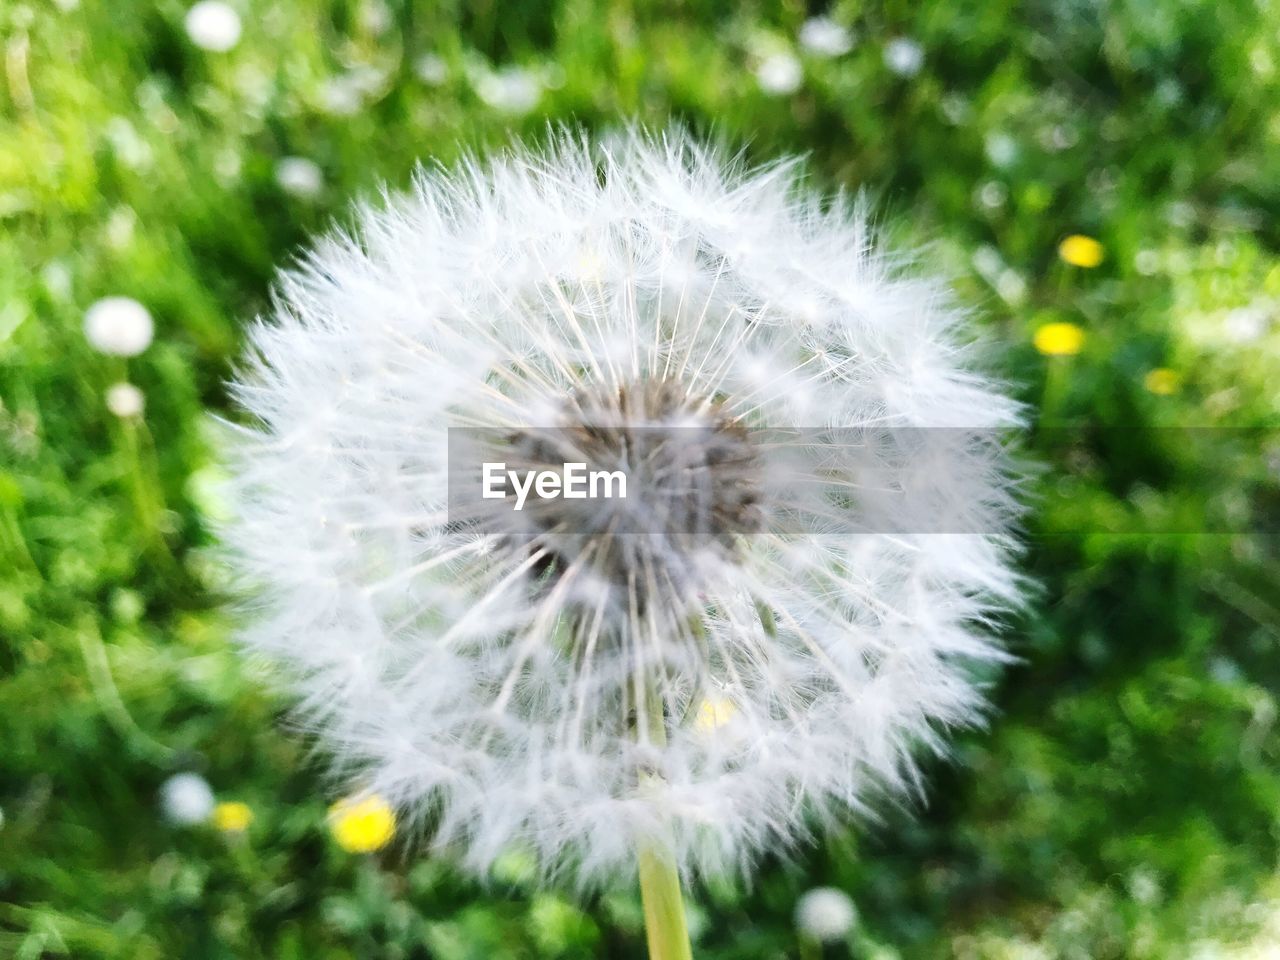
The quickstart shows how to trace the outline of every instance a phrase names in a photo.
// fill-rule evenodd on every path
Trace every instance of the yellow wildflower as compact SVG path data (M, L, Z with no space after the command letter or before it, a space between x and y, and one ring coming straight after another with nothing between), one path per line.
M1082 349L1085 339L1085 331L1076 324L1065 322L1054 322L1043 325L1036 330L1033 339L1034 347L1043 354L1053 356L1066 356L1078 354Z
M1073 266L1084 268L1095 268L1103 261L1105 252L1101 243L1091 237L1075 234L1067 237L1061 242L1058 249L1059 255L1063 261Z
M236 801L218 802L212 813L212 823L221 831L232 833L244 832L252 822L254 816L252 810L246 803Z
M1181 376L1176 371L1163 367L1150 370L1146 375L1143 382L1146 389L1151 393L1162 396L1166 396L1177 392L1181 384Z
M698 728L704 730L713 730L729 723L737 713L737 708L733 701L727 698L718 696L706 699L700 705L696 722Z
M343 849L353 853L366 853L376 851L387 845L395 834L396 822L395 813L383 798L376 794L346 798L334 804L329 810L329 824L335 840Z

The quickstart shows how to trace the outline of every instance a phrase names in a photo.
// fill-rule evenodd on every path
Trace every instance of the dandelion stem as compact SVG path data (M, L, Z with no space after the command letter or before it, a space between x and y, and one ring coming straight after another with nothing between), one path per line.
M656 843L646 843L639 851L639 874L648 948L650 960L688 960L692 957L678 870L669 852Z
M647 941L650 960L690 960L692 956L679 873L668 845L657 839L642 843L638 851L638 866ZM650 742L660 746L666 741L662 700L651 682L646 691L647 720Z

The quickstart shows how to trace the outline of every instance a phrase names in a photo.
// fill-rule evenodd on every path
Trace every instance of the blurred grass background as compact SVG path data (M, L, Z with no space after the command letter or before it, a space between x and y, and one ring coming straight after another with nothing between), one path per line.
M318 765L280 719L283 705L232 651L220 602L223 579L204 554L218 471L207 418L228 408L223 387L247 321L266 306L272 271L356 198L407 184L415 163L545 134L548 117L606 131L628 117L660 125L671 116L745 146L754 159L805 151L819 186L868 189L884 222L957 283L1037 417L1031 445L1046 462L1027 565L1045 589L1009 634L1022 663L996 681L993 729L961 738L954 763L932 765L927 809L883 811L883 824L822 837L791 862L765 861L755 882L701 884L692 893L698 955L717 959L797 956L792 910L804 889L831 884L853 895L861 920L825 957L1094 958L1259 958L1280 956L1279 537L1280 498L1280 7L1233 0L1046 0L976 4L558 0L415 3L410 0L230 0L243 29L225 52L187 29L185 2L3 0L0 28L0 956L22 958L394 958L641 957L638 902L628 888L587 900L528 888L518 857L483 887L394 843L373 855L347 852L328 830ZM160 785L176 771L195 771L253 815L246 830L177 825L161 817ZM156 319L155 342L132 360L95 353L82 332L85 309L107 295L138 299ZM120 380L138 385L147 400L143 416L113 416L104 393ZM822 14L849 31L853 45L800 43L806 21ZM1252 427L1188 444L1163 427ZM1226 471L1221 436L1244 450Z

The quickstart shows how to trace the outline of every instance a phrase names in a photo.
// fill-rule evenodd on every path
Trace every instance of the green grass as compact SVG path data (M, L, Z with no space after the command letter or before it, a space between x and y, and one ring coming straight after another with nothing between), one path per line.
M75 10L36 0L0 5L0 802L0 955L24 958L458 958L640 956L639 898L630 888L586 900L528 888L518 861L483 888L401 847L368 857L345 854L328 836L320 765L279 719L284 705L232 650L208 533L217 468L209 416L228 412L224 388L247 321L266 306L272 272L357 198L407 183L415 165L546 133L548 118L605 132L631 118L657 126L673 118L742 146L756 159L803 151L819 186L867 190L888 230L953 279L1039 423L1029 444L1045 464L1026 565L1044 588L1008 635L1022 662L994 680L991 730L962 737L954 763L933 765L927 805L815 840L791 862L766 861L754 883L712 882L692 891L697 956L730 959L797 955L791 912L802 890L834 884L853 894L863 920L848 945L828 946L827 957L1096 958L1258 955L1280 937L1280 742L1276 727L1280 656L1280 11L1242 2L836 3L831 14L855 30L854 50L834 60L804 55L804 85L788 97L763 94L752 71L764 54L794 47L805 6L701 0L434 4L239 0L245 35L230 53L203 53L186 38L183 3L83 0ZM158 814L158 784L176 769L199 769L223 798L249 802L256 819L244 838L166 824ZM100 296L134 296L157 320L154 345L129 362L96 354L82 336L83 311ZM504 114L477 96L487 70L521 64L547 84L532 112ZM319 163L325 187L311 200L284 193L274 171L286 155ZM1086 330L1080 355L1047 359L1031 346L1035 329L1057 320ZM126 377L147 394L145 418L121 422L104 408L104 389ZM1056 245L1073 232L1098 238L1107 255L1096 270L1063 264ZM884 44L902 35L924 46L922 72L903 78L885 68ZM332 81L360 68L368 81L355 113L334 115ZM1176 370L1179 390L1158 396L1143 386L1152 368ZM414 67L429 52L448 66L439 86L422 82ZM1180 436L1175 426L1252 428Z

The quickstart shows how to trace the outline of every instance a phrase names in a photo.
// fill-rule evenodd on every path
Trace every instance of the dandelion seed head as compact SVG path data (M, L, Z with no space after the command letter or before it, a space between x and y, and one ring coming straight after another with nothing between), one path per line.
M800 45L809 52L815 55L825 57L838 57L850 51L853 45L853 38L848 28L825 16L811 18L802 25L798 37Z
M847 936L857 922L857 911L852 899L844 891L829 887L813 888L803 894L797 903L795 914L796 926L802 933L819 942L831 942L840 940Z
M886 65L892 72L904 77L912 77L919 73L924 63L924 49L920 44L909 38L895 38L886 45L884 52L884 61Z
M783 52L767 56L756 68L756 77L760 89L768 95L783 96L796 92L801 86L803 79L803 67L799 60L791 53Z
M308 158L293 156L280 158L275 167L275 178L281 189L288 193L303 199L312 199L319 195L324 187L324 175L318 164Z
M933 282L916 277L876 241L858 204L814 198L793 161L756 169L674 131L659 138L633 132L599 146L566 133L542 152L523 150L419 176L412 192L359 210L353 231L333 234L279 281L274 315L254 329L252 358L234 390L255 424L237 434L225 542L254 601L244 643L283 667L299 696L299 712L325 739L341 781L381 801L436 849L483 876L514 849L528 852L539 872L590 887L632 870L638 842L663 843L684 870L723 872L795 843L816 820L867 809L876 796L916 790L915 755L943 749L945 729L981 719L972 664L1002 659L990 626L1020 590L1010 562L1011 480L990 450L962 447L939 465L867 461L855 477L834 449L814 469L852 491L814 510L787 459L805 451L761 428L1010 427L1019 410L973 367L960 314ZM507 499L451 502L449 464L475 454L520 469L576 460L602 469L624 464L638 491L624 499L534 499L518 514ZM903 509L874 490L908 490L969 519L972 533L878 532Z
M219 0L202 0L189 8L184 21L185 29L193 44L202 49L212 52L225 52L235 47L241 36L242 27L239 15L231 6Z
M84 332L91 346L101 353L126 357L135 356L145 351L152 341L154 330L152 318L148 310L136 300L122 296L112 296L98 300L87 309L84 318Z
M174 775L162 784L160 792L161 809L166 819L178 825L192 825L207 822L215 809L215 799L212 789L206 780L198 774L187 772Z
M145 397L141 390L134 385L126 382L118 382L107 389L105 397L105 402L108 410L114 415L121 418L139 417L143 413L145 406Z
M508 510L505 501L497 505L486 529L506 529L511 539L533 543L539 554L538 569L553 576L588 565L592 598L607 590L609 609L622 610L629 604L683 604L692 583L721 562L732 562L738 536L759 529L756 453L744 427L712 400L688 394L675 380L658 378L576 390L549 421L552 427L522 429L506 435L475 459L547 470L571 457L584 463L589 471L630 472L632 496L604 501L584 517L576 501L552 499L535 502L520 516Z

